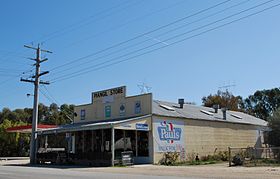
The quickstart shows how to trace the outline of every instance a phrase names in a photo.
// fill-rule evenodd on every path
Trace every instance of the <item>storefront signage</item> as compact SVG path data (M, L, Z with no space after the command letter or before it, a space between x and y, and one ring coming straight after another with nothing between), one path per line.
M153 125L154 129L154 134L156 142L155 143L155 148L156 152L183 152L185 153L184 131L184 123L183 121L175 120L170 120L154 119Z
M93 98L102 98L104 97L116 95L123 94L125 93L125 86L121 87L119 87L115 88L102 91L100 91L93 93Z
M162 141L166 141L168 143L173 143L175 141L180 141L181 137L181 128L178 128L174 127L173 123L172 122L168 123L165 121L164 120L158 128L157 128L160 140Z
M82 109L80 112L80 118L81 120L85 120L85 118L86 114L85 109Z
M135 114L140 114L141 112L141 102L140 101L136 101L135 104Z
M120 105L119 114L121 116L125 116L125 105L123 104Z
M102 98L102 102L103 104L110 103L114 102L114 96L107 96Z
M137 123L135 124L136 130L148 131L149 129L149 128L148 124L143 124Z
M123 127L130 128L132 127L131 124L122 124L121 126Z
M111 117L111 106L105 106L105 117L107 118Z

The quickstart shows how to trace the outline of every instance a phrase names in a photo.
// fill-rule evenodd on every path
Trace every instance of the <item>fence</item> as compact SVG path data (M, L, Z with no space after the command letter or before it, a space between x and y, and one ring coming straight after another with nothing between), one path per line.
M228 147L229 153L229 166L236 165L254 166L258 165L279 164L280 164L280 147L259 148L250 147L246 148L244 148Z

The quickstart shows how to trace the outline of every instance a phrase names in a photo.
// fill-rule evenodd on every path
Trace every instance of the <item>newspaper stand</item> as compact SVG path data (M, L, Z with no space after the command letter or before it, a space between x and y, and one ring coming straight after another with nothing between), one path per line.
M122 159L122 165L126 166L131 165L133 165L133 152L131 151L126 151L121 153Z

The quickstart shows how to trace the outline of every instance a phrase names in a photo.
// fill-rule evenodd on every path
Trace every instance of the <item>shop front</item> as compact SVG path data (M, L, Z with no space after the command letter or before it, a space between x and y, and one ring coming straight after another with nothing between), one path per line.
M47 162L58 163L71 163L83 165L98 166L109 166L119 164L121 164L122 158L122 152L131 151L133 154L134 163L138 164L141 163L150 163L152 158L150 149L152 144L150 138L151 134L150 127L150 117L144 116L130 119L108 122L99 122L84 124L73 124L50 130L46 130L39 133L38 153L37 158L39 162L43 163Z

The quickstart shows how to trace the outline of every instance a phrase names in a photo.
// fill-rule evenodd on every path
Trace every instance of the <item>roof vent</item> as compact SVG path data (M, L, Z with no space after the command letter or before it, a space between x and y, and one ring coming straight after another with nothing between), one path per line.
M205 110L200 110L200 112L201 112L208 115L213 116L213 113Z
M175 111L175 109L169 106L163 104L159 104L159 106L167 110L171 111Z
M229 114L232 116L238 119L242 119L242 117L235 114Z
M213 105L213 107L214 111L215 109L215 113L218 113L219 106L220 105L217 104Z
M180 98L182 99L178 99L178 104L180 104L180 108L183 108L184 104L184 99Z
M226 113L227 109L225 108L221 108L221 109L223 113L223 119L226 120Z

